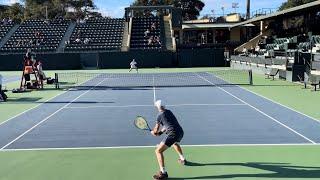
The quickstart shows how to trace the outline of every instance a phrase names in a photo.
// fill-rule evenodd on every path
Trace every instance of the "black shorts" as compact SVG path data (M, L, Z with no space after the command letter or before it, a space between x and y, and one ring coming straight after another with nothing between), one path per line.
M181 133L169 134L161 141L166 145L166 146L171 147L173 144L181 142L182 138L183 138L184 134L183 132L179 132Z

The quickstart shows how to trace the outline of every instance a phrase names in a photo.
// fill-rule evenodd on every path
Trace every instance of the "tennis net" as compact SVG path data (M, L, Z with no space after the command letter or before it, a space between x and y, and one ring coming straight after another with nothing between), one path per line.
M64 89L71 88L115 88L138 87L186 87L209 86L243 85L252 85L252 72L247 70L239 70L230 69L226 70L218 70L206 72L189 72L167 73L136 73L132 74L126 73L99 73L77 72L72 72L56 73L56 88Z

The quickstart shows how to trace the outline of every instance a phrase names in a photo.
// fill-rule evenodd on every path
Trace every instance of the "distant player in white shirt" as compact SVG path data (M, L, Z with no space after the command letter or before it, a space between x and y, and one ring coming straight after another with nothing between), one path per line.
M130 68L129 72L133 71L132 70L132 69L136 69L136 70L138 74L138 70L137 63L135 60L134 58L130 64Z

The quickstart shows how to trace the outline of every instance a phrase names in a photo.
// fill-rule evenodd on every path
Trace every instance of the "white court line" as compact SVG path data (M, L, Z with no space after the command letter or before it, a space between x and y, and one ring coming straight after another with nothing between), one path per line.
M20 149L4 149L0 150L0 154L2 152L7 152L26 151L48 151L67 150L97 150L102 149L100 150L107 149L135 149L150 148L154 148L157 146L155 145L153 146L110 146L102 147L104 146L98 147L83 147L63 148L40 148ZM180 145L183 147L266 147L275 146L279 147L284 146L320 146L320 144L302 143L289 143L285 144L213 144L193 145Z
M237 85L237 87L238 87L244 90L256 95L265 99L271 102L286 108L297 113L307 117L310 119L311 119L319 123L320 123L320 120L317 119L308 115L298 111L285 105L281 104L280 103L273 100L264 96L254 92L248 89L246 89L242 87Z
M58 97L59 96L64 94L70 91L72 89L68 89L68 90L63 92L56 95L51 98L50 98L42 103L39 104L24 111L8 119L7 120L0 123L0 126L8 122L9 121L18 117L25 113L26 113L44 104ZM80 84L83 84L93 79L90 79L86 81Z
M91 91L91 90L99 85L105 81L107 79L103 79L102 81L97 84L93 87L92 87L88 90L81 94L77 97L67 104L66 104L62 107L38 123L26 131L10 142L1 148L0 149L1 150L5 149L7 147L13 143L18 140L26 134L34 129L44 122L46 121L53 116L62 110L66 107L71 104L84 95Z
M246 104L258 112L272 120L276 122L282 126L286 128L296 134L313 144L316 144L316 142L314 142L314 141L310 139L293 129L289 127L283 123L274 118L269 115L265 113L259 109L248 103L240 98L236 96L224 89L220 87L217 87L226 93L240 101L245 104ZM216 86L217 85L213 83L204 77L203 77L200 75L196 73L194 74L196 74L202 79L206 81L211 84Z
M122 108L139 107L154 107L154 105L120 105L116 106L73 106L65 107L65 109L91 109L98 108ZM240 103L238 104L181 104L165 105L168 107L172 107L189 106L248 106L245 104Z
M8 119L7 120L0 123L0 126L17 117L22 115L23 114L36 108L54 99L59 96L64 94L65 93L69 91L65 91L63 92L58 94L39 104L24 111Z
M155 81L154 74L153 77L153 103L157 102L156 101L156 94Z

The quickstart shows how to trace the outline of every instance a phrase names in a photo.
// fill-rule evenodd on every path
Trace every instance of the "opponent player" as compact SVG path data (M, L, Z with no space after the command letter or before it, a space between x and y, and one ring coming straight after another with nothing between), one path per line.
M138 70L137 63L134 58L130 64L130 69L129 71L130 73L132 69L136 69L136 70L138 74Z
M157 147L155 151L158 162L160 168L160 172L152 177L155 178L153 179L160 180L166 179L168 178L168 174L166 170L165 171L165 166L163 152L167 150L169 147L173 146L179 156L178 162L183 165L187 162L186 161L183 155L182 149L178 143L182 140L184 133L183 129L182 129L173 113L170 110L166 109L162 101L160 100L159 100L155 102L155 105L159 112L159 114L156 121L156 124L151 133L154 136L160 136L164 131L166 134L166 136L162 141ZM160 129L161 125L163 127L161 131Z

